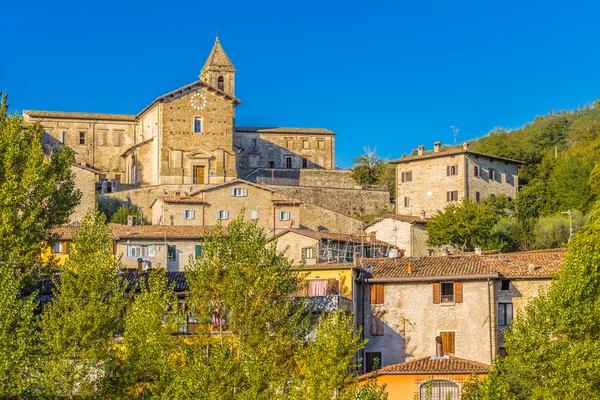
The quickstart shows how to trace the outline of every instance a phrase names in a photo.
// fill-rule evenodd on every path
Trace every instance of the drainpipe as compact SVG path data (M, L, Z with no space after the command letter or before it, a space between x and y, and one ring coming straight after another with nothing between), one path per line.
M487 278L488 294L488 324L489 328L490 354L490 364L493 364L493 353L492 332L492 322L491 295L490 282L490 278Z

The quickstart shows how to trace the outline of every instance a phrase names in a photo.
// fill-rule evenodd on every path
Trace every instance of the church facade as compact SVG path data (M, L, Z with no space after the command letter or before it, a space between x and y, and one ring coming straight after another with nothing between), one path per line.
M75 151L77 161L101 171L103 178L114 179L120 183L139 186L160 185L188 185L197 186L221 184L237 178L243 178L257 170L272 170L274 175L280 170L321 169L334 169L335 133L326 129L265 127L235 127L235 109L241 102L235 95L235 69L217 38L197 81L158 97L137 115L36 111L23 111L26 121L40 123L55 145L67 145Z

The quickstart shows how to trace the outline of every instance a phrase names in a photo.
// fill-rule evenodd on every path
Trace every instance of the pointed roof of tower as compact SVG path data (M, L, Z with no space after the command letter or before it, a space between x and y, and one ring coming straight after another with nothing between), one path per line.
M207 69L211 67L229 67L233 69L234 67L232 63L221 45L218 37L217 37L214 45L210 54L203 68L203 70Z

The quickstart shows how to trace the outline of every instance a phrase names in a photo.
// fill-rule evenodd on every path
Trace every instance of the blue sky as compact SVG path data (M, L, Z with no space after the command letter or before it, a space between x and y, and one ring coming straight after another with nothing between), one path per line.
M8 90L12 110L29 109L137 114L157 96L196 80L213 44L217 26L223 47L236 67L236 94L243 102L236 110L237 125L324 127L337 131L336 164L343 168L351 166L351 159L361 153L363 146L376 147L380 156L396 158L422 144L431 149L433 142L453 143L452 125L459 127L458 142L484 135L496 126L516 128L553 109L569 109L600 97L600 37L597 30L600 1L569 3L553 1L431 1L427 2L253 1L203 1L143 2L115 1L66 3L62 2L4 0L0 13L4 44L0 59L0 90Z

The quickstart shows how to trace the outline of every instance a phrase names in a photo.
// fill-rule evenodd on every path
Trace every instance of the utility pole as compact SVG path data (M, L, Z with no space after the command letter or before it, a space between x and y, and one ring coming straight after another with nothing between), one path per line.
M569 217L569 236L568 243L570 243L571 238L573 234L572 219L572 213L570 209L566 212L561 212L561 214L567 214Z

